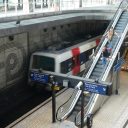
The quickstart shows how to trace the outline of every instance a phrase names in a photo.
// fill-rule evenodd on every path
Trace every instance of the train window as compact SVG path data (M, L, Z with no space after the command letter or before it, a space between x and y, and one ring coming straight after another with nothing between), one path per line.
M56 30L56 27L51 28L54 30Z
M48 6L48 0L35 0L35 6L36 8L40 8L43 7L44 8Z
M84 52L80 54L80 64L84 64L86 61L86 55L87 57L86 52Z
M88 61L92 53L92 49L91 49L87 51L86 52L87 55L86 56L86 61Z
M23 8L23 0L5 0L7 1L3 0L4 5L6 1L7 9L10 10L15 10L16 8L16 6L18 10ZM1 0L0 0L0 4L1 2Z
M68 28L69 27L72 25L68 24Z
M63 25L59 26L62 28L60 29L63 29Z
M47 32L47 29L46 28L42 31Z
M71 71L72 69L72 61L73 60L69 59L68 60L61 62L60 67L61 65L61 73L64 73L65 74Z
M44 70L49 71L53 71L54 73L55 69L55 62L54 58L42 56L34 55L33 58L32 68L34 69L38 69L42 68Z

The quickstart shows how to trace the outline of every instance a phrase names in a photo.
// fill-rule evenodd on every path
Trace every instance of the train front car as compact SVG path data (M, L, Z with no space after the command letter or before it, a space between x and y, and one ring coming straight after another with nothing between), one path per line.
M41 75L41 72L45 71L49 71L54 72L66 74L77 75L85 69L90 57L92 54L92 49L96 48L97 44L97 40L99 40L101 36L99 36L88 40L82 41L77 44L75 43L76 44L67 48L59 48L59 50L56 50L55 47L55 43L54 46L54 50L46 50L33 53L31 56L29 70L29 80L28 78L29 85L33 86L39 84L42 86L45 85L45 87L47 87L43 78L44 76Z

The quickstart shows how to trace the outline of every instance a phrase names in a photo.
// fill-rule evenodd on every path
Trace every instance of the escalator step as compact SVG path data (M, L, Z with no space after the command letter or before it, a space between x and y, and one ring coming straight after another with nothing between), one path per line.
M93 72L92 75L98 77L102 76L101 75L101 73L97 72Z
M89 98L91 97L89 96L85 96L84 101L85 103L88 102ZM80 102L77 102L78 105L81 105L81 96L80 98Z
M124 17L122 17L119 19L119 23L121 21L126 21L128 19Z
M123 25L125 24L126 20L120 20L119 19L118 24Z
M94 71L97 72L102 73L102 69L98 68L95 68ZM102 65L102 62L101 63Z
M116 30L117 33L122 33L124 31L122 30Z
M74 118L75 118L75 117L78 113L78 111L73 111L71 117Z
M124 26L124 25L117 23L117 25L115 27L116 30L116 27L120 27Z
M124 29L124 25L118 27L116 27L115 30L116 31Z
M75 111L79 112L81 109L81 105L79 106L75 106L74 111Z
M96 65L96 69L97 68L103 69L103 65L98 65L100 64Z
M94 76L91 75L90 78L95 80L99 77Z

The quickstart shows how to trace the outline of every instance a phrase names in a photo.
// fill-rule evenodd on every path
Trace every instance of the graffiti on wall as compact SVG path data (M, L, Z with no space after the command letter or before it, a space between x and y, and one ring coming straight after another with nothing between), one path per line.
M19 79L23 78L26 71L25 71L27 64L26 66L27 60L27 34L23 33L23 34L14 35L14 40L8 40L8 37L2 37L4 38L0 40L0 57L2 58L0 62L0 72L1 76L0 81L0 88L2 88L10 85L11 84L15 84ZM1 42L2 41L4 42Z

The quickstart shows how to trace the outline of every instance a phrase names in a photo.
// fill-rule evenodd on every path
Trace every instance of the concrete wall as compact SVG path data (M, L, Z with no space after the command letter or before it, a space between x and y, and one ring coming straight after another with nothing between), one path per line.
M61 41L66 39L73 38L82 34L82 35L95 34L101 33L106 27L106 21L83 21L79 22L70 24L66 24L52 27L43 29L45 28L43 27L36 30L29 31L22 33L14 35L3 37L0 38L0 84L0 88L5 88L25 80L27 77L28 66L29 60L30 55L35 51L39 50L55 42L56 41Z

